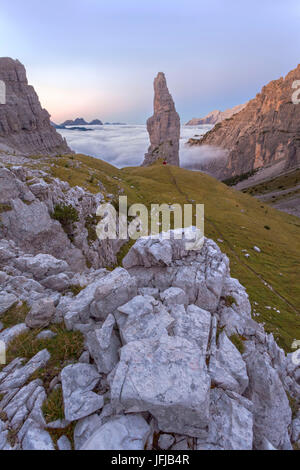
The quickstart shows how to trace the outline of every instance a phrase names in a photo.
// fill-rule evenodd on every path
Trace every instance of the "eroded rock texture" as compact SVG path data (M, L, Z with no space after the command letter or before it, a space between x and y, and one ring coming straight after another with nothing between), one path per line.
M162 158L163 159L170 164L179 166L179 150L180 128L180 119L178 114L176 111L173 99L168 89L165 76L161 71L154 80L154 90L155 94L154 99L154 115L147 120L147 127L150 138L150 146L148 152L145 156L143 165L148 166L158 159Z
M228 161L224 166L223 178L245 173L254 169L282 161L281 170L298 166L300 162L300 106L293 102L292 95L298 91L293 87L294 82L300 79L300 64L296 69L292 70L286 77L275 80L266 85L256 97L250 101L244 109L230 119L218 124L199 141L192 140L193 145L208 145L229 150Z
M0 80L5 83L6 94L5 99L5 104L0 104L0 147L2 147L26 154L53 154L71 152L65 140L61 137L50 123L50 114L44 109L42 109L39 99L33 87L28 85L25 68L18 60L14 60L10 58L0 58Z

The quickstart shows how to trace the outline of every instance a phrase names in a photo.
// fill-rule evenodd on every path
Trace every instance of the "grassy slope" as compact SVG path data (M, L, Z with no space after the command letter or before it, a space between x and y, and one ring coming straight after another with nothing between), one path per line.
M300 183L300 169L298 169L284 175L272 178L270 180L259 183L255 185L242 190L244 193L253 194L251 195L260 194L266 194L270 192L283 190L295 187Z
M249 187L242 190L243 193L249 194L253 196L265 195L264 201L270 204L274 204L280 201L284 201L292 199L296 196L299 196L300 192L299 186L300 182L300 168L285 175L280 176L272 178L269 180ZM273 192L278 192L278 194L273 195ZM288 192L284 192L285 190L289 190Z
M253 308L260 314L256 319L266 324L266 329L273 332L278 341L286 350L290 350L292 340L300 338L300 324L299 320L300 304L300 267L299 263L300 241L300 222L297 218L276 210L248 195L235 190L202 173L159 164L148 167L127 168L120 170L100 160L80 155L52 159L51 174L67 181L72 185L80 185L93 192L99 192L98 180L102 182L109 193L117 195L120 187L124 189L130 203L141 202L148 206L152 203L175 203L185 204L191 200L205 204L205 214L206 218L205 235L215 240L223 239L225 243L218 243L222 250L227 253L231 261L231 273L247 288ZM253 249L254 244L261 248L262 253L256 253ZM242 249L247 249L251 257L246 259ZM260 277L272 286L276 293L263 283ZM80 161L80 167L76 168L76 161ZM280 310L278 314L273 308ZM266 306L272 307L271 311Z

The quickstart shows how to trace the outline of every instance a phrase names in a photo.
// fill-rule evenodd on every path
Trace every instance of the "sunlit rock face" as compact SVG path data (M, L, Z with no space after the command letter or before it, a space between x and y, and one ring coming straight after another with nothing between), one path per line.
M299 92L300 64L297 68L288 73L286 77L272 81L264 87L240 112L218 124L200 140L192 139L189 144L194 145L219 147L228 151L228 160L218 178L222 179L245 173L269 165L278 165L278 173L299 166L300 158L299 121L300 117Z
M179 166L179 150L180 128L180 119L178 114L176 111L174 102L167 86L165 75L160 71L154 81L154 115L147 120L147 127L150 138L150 146L143 162L143 166L148 166L158 159L162 159L168 163L174 165Z

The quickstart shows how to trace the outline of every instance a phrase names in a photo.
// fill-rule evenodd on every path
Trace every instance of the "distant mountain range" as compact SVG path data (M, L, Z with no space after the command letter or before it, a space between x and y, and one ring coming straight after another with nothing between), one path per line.
M238 113L249 103L245 103L226 110L225 111L215 110L209 113L209 114L202 118L194 118L187 122L186 125L189 126L202 125L209 124L214 125L219 123L226 119L230 119L233 115Z
M83 118L77 118L74 120L67 120L61 124L60 123L60 127L65 128L63 127L70 126L76 126L95 125L103 125L103 123L102 121L98 119L94 119L93 121L89 122L88 122Z
M103 122L99 119L95 119L90 122L88 122L83 118L77 118L74 120L67 120L65 121L61 124L57 124L53 122L51 122L52 126L57 129L65 129L71 126L77 126L98 125L103 125ZM109 123L111 122L105 122L105 125L125 125L125 123L117 122ZM71 131L72 130L83 130L83 131L87 130L91 130L93 129L88 129L76 127L72 127Z

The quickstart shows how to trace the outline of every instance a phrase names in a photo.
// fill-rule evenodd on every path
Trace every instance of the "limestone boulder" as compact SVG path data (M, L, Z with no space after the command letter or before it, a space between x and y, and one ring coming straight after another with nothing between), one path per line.
M118 411L135 412L149 411L157 420L159 429L165 432L174 432L197 437L206 436L209 422L209 404L210 382L204 359L196 346L183 338L162 336L158 339L147 339L139 341L131 342L122 348L120 361L116 369L111 387L111 394L112 404Z

